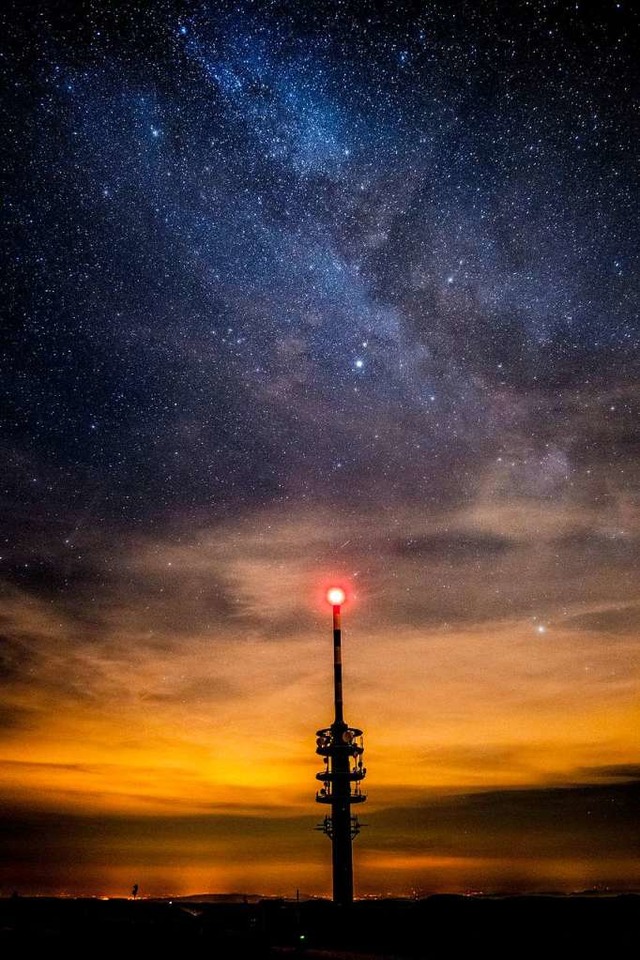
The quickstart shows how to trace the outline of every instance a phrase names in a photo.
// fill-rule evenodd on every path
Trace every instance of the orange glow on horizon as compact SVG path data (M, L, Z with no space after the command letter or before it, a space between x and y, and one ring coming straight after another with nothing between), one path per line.
M398 548L393 570L403 589L390 582L387 558L333 566L331 520L325 514L254 518L250 525L203 531L195 541L130 542L114 569L114 587L104 590L91 622L74 619L65 609L14 590L4 602L8 633L25 644L28 669L10 678L5 696L18 721L1 732L0 777L5 800L17 817L45 818L52 836L65 829L47 866L7 867L4 883L37 891L61 889L69 882L67 864L86 858L82 874L72 867L78 891L122 892L134 872L143 890L227 890L234 886L269 893L296 888L325 894L330 884L329 850L315 834L315 730L325 724L332 701L331 657L327 647L329 591L353 594L337 584L358 583L359 601L345 646L345 707L348 720L366 730L370 829L357 840L357 885L361 892L401 891L419 883L432 889L464 889L468 883L560 884L564 890L596 881L640 886L637 859L625 861L619 838L631 849L634 839L622 824L594 851L569 815L538 838L539 871L532 860L509 861L522 833L522 818L505 825L489 810L480 821L464 797L548 790L616 786L636 764L639 686L637 608L617 572L568 579L561 590L550 585L545 558L557 553L558 529L575 529L576 514L527 509L505 516L497 508L446 520L489 536L509 524L518 530L519 546L491 558L479 571L475 560L454 567ZM100 875L105 853L92 838L94 816L108 826L114 875ZM406 542L424 520L409 514L376 533ZM367 526L366 517L338 525L345 541ZM222 604L210 589L212 571L230 594ZM431 810L451 810L438 832L433 832ZM566 872L557 861L557 846L565 837ZM566 551L582 550L581 540L565 535ZM531 616L530 595L540 596L539 620ZM496 590L486 591L488 568Z

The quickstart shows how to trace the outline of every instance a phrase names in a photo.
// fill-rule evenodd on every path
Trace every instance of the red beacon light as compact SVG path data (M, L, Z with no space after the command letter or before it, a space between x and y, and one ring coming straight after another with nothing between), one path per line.
M345 591L339 587L331 587L327 592L327 599L330 604L334 606L340 606L345 602L346 598Z

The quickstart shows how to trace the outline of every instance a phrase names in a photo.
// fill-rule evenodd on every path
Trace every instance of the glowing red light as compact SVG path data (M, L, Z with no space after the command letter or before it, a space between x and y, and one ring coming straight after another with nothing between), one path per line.
M335 606L343 604L346 598L346 595L343 589L339 587L331 587L327 592L327 599L329 603Z

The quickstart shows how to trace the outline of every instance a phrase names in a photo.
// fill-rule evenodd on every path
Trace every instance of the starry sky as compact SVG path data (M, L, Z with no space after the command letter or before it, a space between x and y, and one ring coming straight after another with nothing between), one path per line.
M638 7L628 2L558 0L226 2L8 1L2 11L3 352L0 751L1 892L123 894L137 881L143 894L229 891L329 893L330 844L317 832L315 730L331 721L330 611L321 594L334 577L349 588L344 610L346 717L365 731L369 799L355 850L358 893L638 889L640 607L638 175Z

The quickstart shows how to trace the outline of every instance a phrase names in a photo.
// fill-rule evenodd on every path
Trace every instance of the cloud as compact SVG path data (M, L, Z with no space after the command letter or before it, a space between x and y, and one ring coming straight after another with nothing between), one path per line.
M0 637L0 684L5 685L9 684L32 666L33 656L27 643L17 637L5 634Z
M0 705L0 732L8 733L12 735L18 732L24 733L37 728L39 719L38 712L27 707L10 701Z
M460 562L471 561L490 560L514 547L515 543L505 536L474 531L457 530L450 532L439 532L415 538L409 538L400 542L395 551L404 557L432 558L438 561Z
M610 529L603 531L596 529L584 529L572 531L559 537L557 541L558 547L581 562L588 562L609 565L625 565L630 563L638 554L640 550L640 537L614 526Z
M580 774L586 778L592 778L608 780L640 781L640 763L629 763L627 764L614 764L592 767L588 767L580 771Z
M544 857L586 858L594 856L629 859L629 867L633 873L631 849L640 839L640 829L633 809L640 799L640 781L629 778L629 782L600 785L586 784L578 786L491 791L429 799L420 806L393 808L367 815L374 829L385 838L381 848L391 848L398 852L429 850L443 856L498 857L510 859ZM375 832L370 841L376 847Z
M607 637L608 640L618 638L621 642L630 635L637 636L640 629L640 606L633 604L622 604L621 606L602 609L587 612L574 616L568 620L568 626L581 631Z

